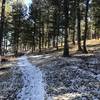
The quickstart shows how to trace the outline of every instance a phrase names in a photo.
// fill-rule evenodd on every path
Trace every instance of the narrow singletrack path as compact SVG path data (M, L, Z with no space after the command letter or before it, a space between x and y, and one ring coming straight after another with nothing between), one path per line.
M18 95L18 100L45 100L45 93L43 80L42 73L39 68L38 68L34 65L31 64L28 60L27 56L22 56L24 57L18 58L18 66L22 73L23 82L23 86L21 90Z

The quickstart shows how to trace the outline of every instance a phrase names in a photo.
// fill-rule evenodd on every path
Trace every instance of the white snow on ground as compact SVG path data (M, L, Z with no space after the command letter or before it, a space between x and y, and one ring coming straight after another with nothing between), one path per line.
M23 81L24 85L22 89L18 95L18 100L44 100L45 96L44 83L43 82L42 73L39 68L37 68L34 64L34 66L28 61L27 56L24 56L18 59L19 60L18 63L19 69L20 69L22 73L22 77L24 82Z
M97 78L100 82L100 74L99 75L98 73Z

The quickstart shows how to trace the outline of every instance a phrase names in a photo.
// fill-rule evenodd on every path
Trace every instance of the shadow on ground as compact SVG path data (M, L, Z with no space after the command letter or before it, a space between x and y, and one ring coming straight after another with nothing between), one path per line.
M46 88L47 94L51 96L53 100L96 100L94 99L100 100L100 45L93 45L93 47L91 46L88 47L89 51L89 53L88 54L76 53L71 57L70 58L56 57L52 59L50 59L48 58L49 63L48 61L47 64L43 65L44 66L41 65L45 74L45 79L47 84ZM40 59L42 59L41 57Z

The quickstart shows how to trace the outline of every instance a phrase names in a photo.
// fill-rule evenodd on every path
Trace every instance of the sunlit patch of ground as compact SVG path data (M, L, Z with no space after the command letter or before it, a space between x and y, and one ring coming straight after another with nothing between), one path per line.
M99 56L100 53L99 53L98 52L100 52L100 44L100 40L96 40L92 39L93 40L87 40L87 48L89 52L88 54L84 54L79 52L77 52L77 43L74 47L73 45L72 48L70 50L70 54L72 54L72 56L87 56L85 57L89 56L93 56L95 52L97 52L98 54ZM42 65L44 65L48 63L50 61L52 61L56 59L57 58L61 57L63 54L63 49L62 51L58 52L60 51L57 52L57 51L53 53L50 53L50 55L48 51L48 54L35 55L30 55L29 58L33 64L40 65L44 64Z
M95 39L97 40L93 39L91 40L87 40L87 45L91 45L100 44L100 39Z
M39 56L37 54L37 57L32 55L29 58L33 64L35 63L42 69L45 74L44 79L46 82L46 88L47 94L51 97L50 100L100 100L100 40L88 40L87 43L87 48L89 51L89 53L88 54L84 54L82 53L76 52L77 50L77 46L70 50L74 51L72 57L66 58L61 57L62 53L57 52L50 54L43 55Z
M3 58L4 59L6 60L1 63L5 63L4 64L8 62L12 62L16 60L16 57L12 56L8 56L7 55L3 56L0 56L0 62Z
M82 95L79 93L69 93L65 94L53 97L52 99L55 100L71 100L77 97L80 97Z
M71 58L65 58L61 57L62 55L62 51L58 52L56 52L45 54L38 55L32 56L34 55L29 56L29 61L30 59L31 63L35 64L40 67L44 74L44 79L46 83L46 85L47 97L49 94L52 99L49 100L100 100L100 40L88 40L87 43L87 47L89 51L89 53L87 54L77 53L77 46L74 47L69 50L76 52ZM15 100L17 95L19 91L22 87L23 86L22 75L22 71L21 73L16 64L16 58L12 57L10 57L6 59L8 59L8 62L0 64L0 100Z
M97 39L98 40L93 39L91 40L87 40L86 45L87 43L87 49L89 53L92 53L96 51L96 52L100 52L100 38L99 40ZM77 53L75 54L80 53L76 51L78 50L77 41L75 46L72 46L72 48L70 48L70 53L72 54ZM83 41L81 42L82 44L83 46Z
M88 40L87 43L87 47L89 51L100 52L100 40Z

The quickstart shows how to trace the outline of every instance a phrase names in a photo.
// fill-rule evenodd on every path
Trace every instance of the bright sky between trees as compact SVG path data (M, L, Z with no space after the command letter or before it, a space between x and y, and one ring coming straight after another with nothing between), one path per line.
M28 5L33 1L31 0L24 0L25 4Z

